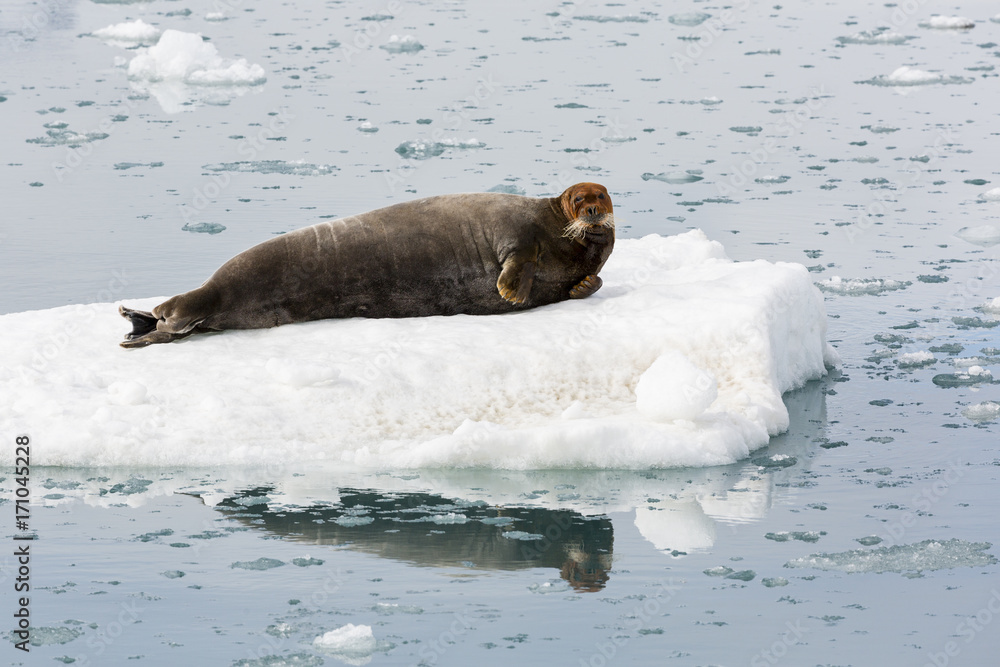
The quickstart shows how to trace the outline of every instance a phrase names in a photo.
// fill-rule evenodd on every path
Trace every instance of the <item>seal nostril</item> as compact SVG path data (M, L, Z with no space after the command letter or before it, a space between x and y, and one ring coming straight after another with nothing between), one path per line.
M595 216L597 212L597 208L593 206L589 207L587 207L586 211L589 216Z

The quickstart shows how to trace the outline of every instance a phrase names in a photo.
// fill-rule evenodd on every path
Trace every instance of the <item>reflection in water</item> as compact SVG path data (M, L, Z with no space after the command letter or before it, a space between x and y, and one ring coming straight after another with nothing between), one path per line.
M339 489L340 503L299 508L269 508L268 497L274 487L257 487L228 497L216 505L217 509L230 512L229 517L289 540L321 545L339 545L391 559L432 566L458 566L505 570L538 567L558 568L561 577L578 591L598 591L607 583L612 562L613 531L610 519L605 516L586 517L573 510L489 506L485 503L455 501L427 493L397 493L369 490Z

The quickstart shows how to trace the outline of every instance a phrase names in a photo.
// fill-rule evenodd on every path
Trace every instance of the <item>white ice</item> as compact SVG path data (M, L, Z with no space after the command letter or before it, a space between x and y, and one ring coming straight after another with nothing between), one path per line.
M975 23L971 20L967 18L959 16L948 16L934 15L929 19L919 22L920 27L932 29L938 29L967 30L975 27Z
M789 425L782 394L824 374L837 355L825 341L826 321L822 298L802 264L729 261L721 245L697 230L675 236L620 240L602 274L605 286L593 296L509 315L330 320L251 331L234 331L128 351L116 345L129 328L110 302L1 315L0 430L19 433L30 425L35 465L78 466L264 464L325 460L379 467L628 468L718 465L742 459ZM163 298L128 300L130 306L149 309ZM0 463L12 463L13 449L0 450Z
M146 23L139 18L134 21L110 25L104 28L93 31L92 35L111 45L126 48L140 46L147 46L156 44L162 33L160 29Z
M150 81L179 80L189 85L258 85L267 80L262 66L255 64L251 65L244 59L231 60L222 58L212 43L203 41L200 35L171 29L164 31L157 43L145 52L139 54L129 63L128 74L130 79Z
M371 626L348 624L317 636L313 642L314 646L326 652L331 653L344 662L351 665L364 665L370 662L372 653L376 650L377 644Z

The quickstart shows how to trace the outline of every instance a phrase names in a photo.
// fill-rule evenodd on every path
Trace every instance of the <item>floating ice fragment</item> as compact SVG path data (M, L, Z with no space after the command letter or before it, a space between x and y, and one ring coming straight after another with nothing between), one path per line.
M971 20L967 18L958 16L948 16L934 15L929 19L919 22L918 26L923 28L949 30L967 30L975 27L975 23Z
M399 145L395 150L402 158L422 160L442 155L448 148L461 149L471 149L482 148L486 144L473 138L468 140L446 139L439 142L407 141Z
M1000 297L996 297L987 302L980 307L982 311L989 314L993 314L1000 315Z
M773 468L780 468L791 467L797 463L797 458L793 456L781 454L777 454L769 457L759 457L752 460L753 464L766 469Z
M734 126L729 128L732 132L748 134L748 135L753 136L760 133L764 129L760 126Z
M583 15L571 17L575 20L591 21L601 23L647 23L648 19L644 17L634 15L630 15L620 16L622 15L608 16Z
M263 571L287 565L283 561L270 558L262 557L252 561L241 561L233 562L230 566L231 569L239 569Z
M636 406L640 414L653 421L668 422L679 420L694 420L707 410L718 395L717 383L713 376L695 365L682 354L675 351L667 351L659 356L640 377L636 386Z
M719 566L704 570L703 573L709 576L716 577L725 577L733 573L735 571L733 569L726 566Z
M770 588L788 586L788 580L782 577L778 577L770 578L766 577L761 579L761 583L766 587Z
M530 533L523 531L518 531L506 531L501 533L502 536L509 539L528 541L536 541L545 539L542 534Z
M841 44L870 45L896 45L905 44L907 41L915 38L890 31L887 27L870 31L862 31L849 36L836 37Z
M187 222L180 230L195 233L218 234L225 230L226 226L219 223L202 222L193 224Z
M897 358L897 363L900 368L908 369L923 368L935 364L937 361L933 354L928 351L919 351L915 352L902 354Z
M143 53L138 54L129 64L128 75L130 79L149 82L177 80L189 85L206 86L255 86L265 83L266 77L263 68L256 64L251 65L244 59L230 60L221 58L213 43L203 41L200 35L171 29L164 32L156 44Z
M791 176L779 175L767 175L755 179L755 182L759 184L782 184L790 180Z
M349 624L327 632L313 640L313 646L324 651L335 655L352 665L363 665L370 661L370 655L378 648L371 626Z
M946 388L964 387L982 384L991 383L993 379L990 371L986 370L979 366L971 366L966 373L955 373L935 375L931 380L935 385Z
M487 192L492 192L519 195L526 195L526 191L522 188L513 184L500 184L488 189Z
M955 76L948 76L937 73L929 72L908 66L901 66L888 75L879 75L867 80L857 81L861 83L887 87L897 87L918 86L936 84L963 84L972 83L974 79Z
M989 247L1000 244L1000 226L988 224L978 226L962 228L955 233L955 236L972 244L984 247Z
M221 172L225 171L245 173L280 174L301 176L306 175L314 176L331 174L340 171L338 167L331 165L319 165L300 161L290 162L282 160L262 160L258 161L245 161L204 165L203 168L214 172Z
M862 295L878 295L890 291L904 289L911 285L911 281L900 281L888 279L865 278L857 279L844 279L839 276L835 276L816 283L817 287L822 291L835 294L855 296Z
M653 180L657 180L671 184L684 184L697 182L703 180L702 176L695 174L690 171L676 171L672 172L663 172L656 174L648 172L642 174L641 177L644 181Z
M971 421L980 422L985 422L997 420L1000 416L1000 403L993 401L987 401L975 404L967 407L962 410L962 415Z
M46 132L47 136L35 138L27 139L26 142L48 147L57 146L67 146L71 148L77 148L84 144L108 138L109 134L101 132L96 132L78 133L69 129L66 124L51 125L50 123Z
M353 527L371 524L374 522L374 518L370 516L360 516L342 515L333 522L345 527Z
M711 17L711 14L700 12L688 12L675 14L668 17L668 21L673 24L688 27L693 27L699 25Z
M367 133L377 133L379 130L379 128L374 126L371 122L365 120L357 129L359 131Z
M984 201L1000 201L1000 187L988 190L980 195L980 199Z
M414 53L424 49L424 46L411 35L406 35L401 37L398 35L392 35L387 42L379 47L387 52L395 54L402 53Z
M155 44L163 32L158 28L148 24L140 19L134 21L110 25L104 28L94 31L91 35L111 45L126 48L134 48L140 46L149 46Z
M40 627L31 627L29 643L33 646L44 646L56 644L66 644L80 636L83 632L67 627L53 627L44 626ZM12 638L13 633L9 633Z
M996 564L999 560L985 551L993 546L986 542L969 542L954 538L941 541L929 540L907 545L897 545L872 549L858 549L837 553L821 553L790 560L784 567L797 568L810 568L828 571L838 571L850 573L870 573L928 571L961 567L977 567Z

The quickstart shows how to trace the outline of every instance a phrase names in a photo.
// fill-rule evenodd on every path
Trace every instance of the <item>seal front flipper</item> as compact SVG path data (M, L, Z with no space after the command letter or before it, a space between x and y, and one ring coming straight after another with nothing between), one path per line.
M578 299L587 297L595 293L602 286L603 282L599 276L595 275L589 275L582 280L570 289L569 296L574 299Z
M513 255L504 261L502 270L497 282L497 289L501 297L512 304L519 305L523 304L528 300L536 270L537 251L534 251L528 259L523 256Z

